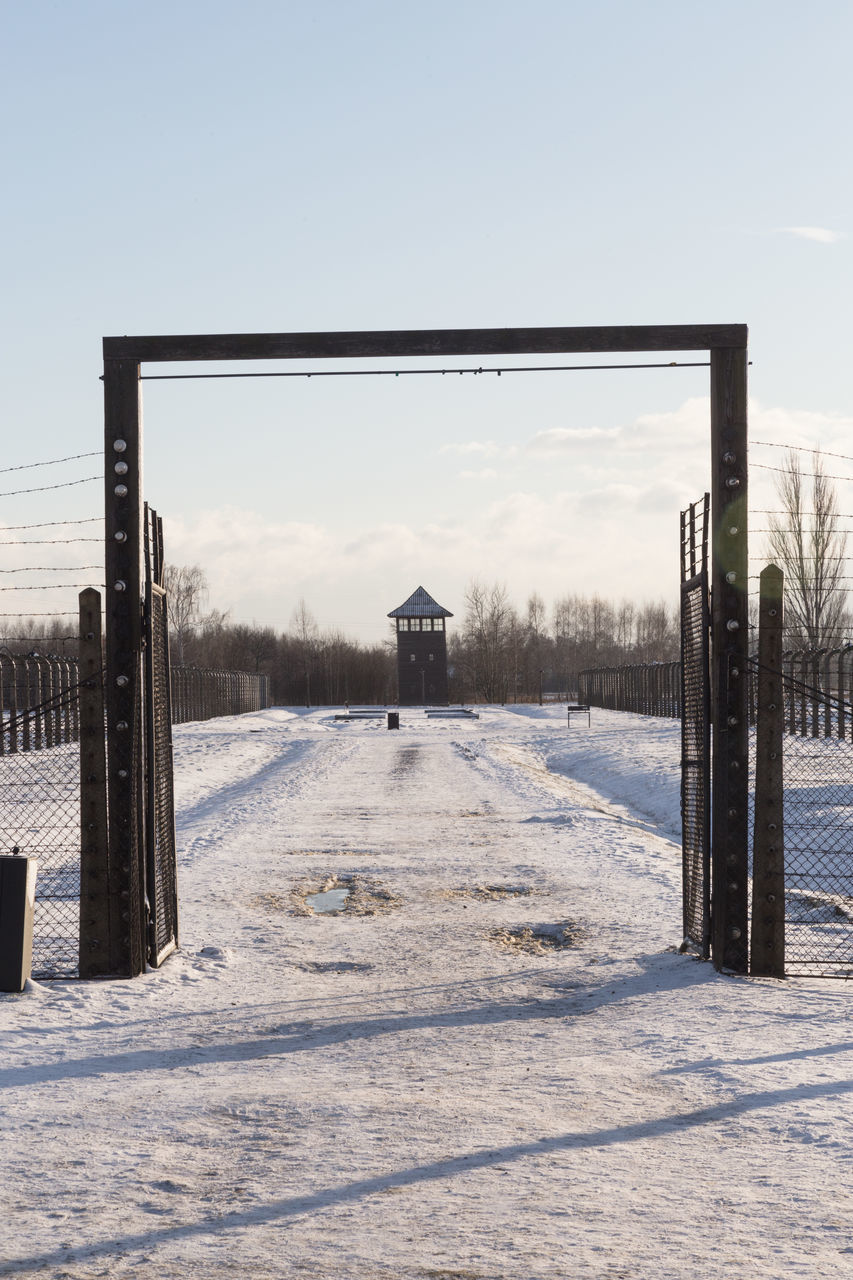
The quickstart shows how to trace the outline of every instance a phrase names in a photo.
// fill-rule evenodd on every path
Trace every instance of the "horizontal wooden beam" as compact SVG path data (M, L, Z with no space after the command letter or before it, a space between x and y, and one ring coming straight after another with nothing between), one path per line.
M373 357L455 356L674 351L747 347L747 326L743 324L722 325L677 325L428 330L105 337L103 343L104 359L128 359L144 362L207 361Z

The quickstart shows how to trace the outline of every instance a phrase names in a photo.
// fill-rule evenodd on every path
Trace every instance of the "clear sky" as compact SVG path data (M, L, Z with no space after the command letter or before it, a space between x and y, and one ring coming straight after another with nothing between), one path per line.
M723 0L719 3L440 0L428 6L364 0L242 1L0 0L0 94L2 98L2 411L4 468L101 449L101 336L121 334L555 325L749 323L753 438L853 454L851 361L851 4L833 0L806 8L783 0ZM568 591L677 598L677 511L709 485L707 369L358 379L268 379L145 383L146 496L165 519L167 558L205 567L214 606L282 629L302 596L320 620L367 641L385 636L384 615L421 584L458 616L469 579L504 581L520 604L535 589L549 602ZM2 525L93 516L101 510L99 483L0 500ZM90 564L98 543L37 550L3 546L5 566ZM43 471L4 474L2 490L78 479L101 469L97 456ZM73 607L73 593L5 593L3 610ZM767 473L753 471L753 505L768 506ZM66 580L54 572L15 576L15 584ZM751 460L778 464L779 453L755 446ZM853 512L853 485L840 485L843 510Z

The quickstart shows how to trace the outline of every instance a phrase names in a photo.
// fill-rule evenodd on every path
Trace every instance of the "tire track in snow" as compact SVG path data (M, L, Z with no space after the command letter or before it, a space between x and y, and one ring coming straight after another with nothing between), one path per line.
M211 791L189 808L179 809L176 816L179 853L182 864L189 865L213 842L218 841L225 831L239 825L244 827L256 822L268 830L271 812L294 800L306 789L316 786L340 761L341 756L353 752L355 744L324 737L316 740L284 740L281 749L272 760L244 775ZM176 766L180 767L180 749L176 753Z

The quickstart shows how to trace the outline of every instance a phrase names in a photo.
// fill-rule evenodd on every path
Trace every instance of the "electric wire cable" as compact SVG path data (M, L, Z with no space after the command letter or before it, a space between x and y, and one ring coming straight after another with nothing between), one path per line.
M102 476L98 475L84 478L59 484L12 491L8 491L0 493L0 498L50 491L67 487L71 487L91 482L97 480L103 480Z
M710 367L710 362L674 362L596 365L558 366L508 366L445 368L410 368L395 370L372 369L334 370L299 370L221 373L155 375L140 375L140 381L161 380L194 380L262 378L364 377L434 376L495 374L499 376L506 373L582 371L646 369L689 368Z
M75 455L70 455L66 457L28 464L22 464L9 467L0 468L0 474L55 465L62 463L100 455L100 451L92 451Z

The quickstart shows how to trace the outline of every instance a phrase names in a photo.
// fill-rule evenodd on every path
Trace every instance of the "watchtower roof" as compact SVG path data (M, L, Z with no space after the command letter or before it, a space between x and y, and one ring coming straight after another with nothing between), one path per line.
M453 617L452 612L439 605L423 587L419 586L403 604L396 609L388 613L388 618L413 617Z

